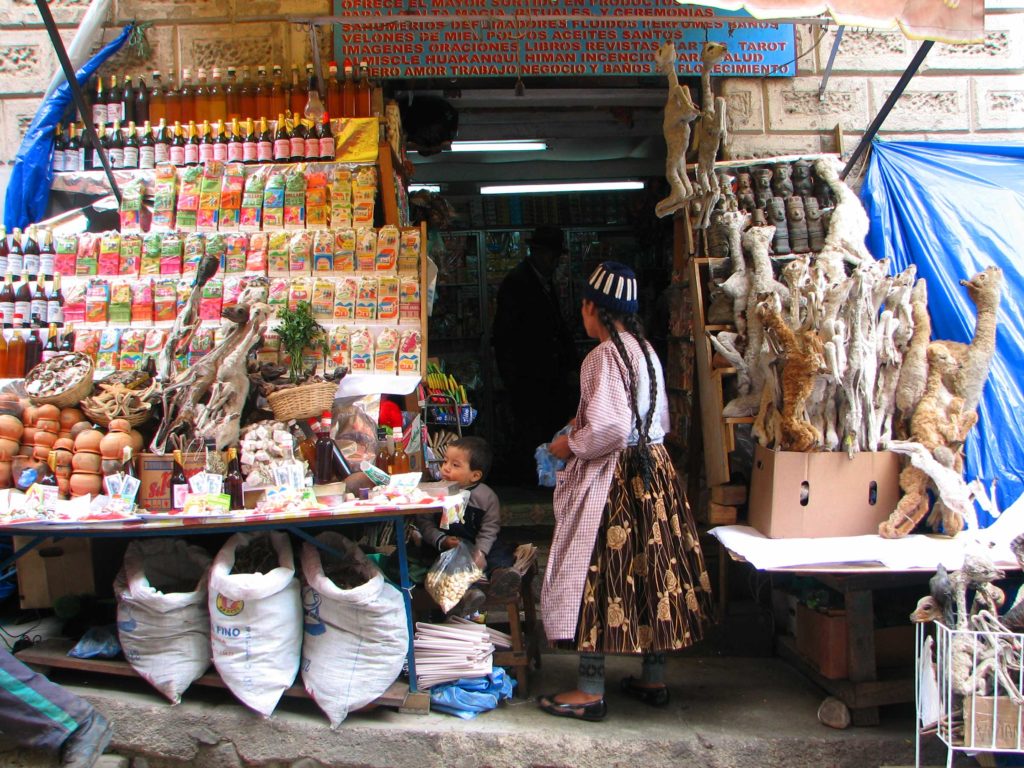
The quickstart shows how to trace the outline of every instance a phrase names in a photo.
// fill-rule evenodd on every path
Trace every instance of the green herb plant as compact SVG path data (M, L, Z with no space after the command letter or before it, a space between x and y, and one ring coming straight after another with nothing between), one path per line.
M325 354L329 351L326 331L314 318L309 302L300 301L294 311L286 309L279 313L282 323L276 330L283 347L290 357L289 374L292 383L297 384L304 378L303 363L303 353L308 348L321 349Z

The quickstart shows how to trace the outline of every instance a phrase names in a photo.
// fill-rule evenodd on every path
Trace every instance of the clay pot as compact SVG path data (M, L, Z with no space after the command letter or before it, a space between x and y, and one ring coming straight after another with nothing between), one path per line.
M122 432L129 433L132 429L131 423L127 420L122 418L118 418L110 421L108 427L108 431L117 432Z
M68 480L73 472L72 468L69 463L69 465L65 466L58 465L53 473L60 479Z
M74 448L73 441L69 438L59 437L52 446L55 451L66 451L69 453L73 452Z
M5 458L9 459L18 453L20 445L18 441L4 438L0 438L0 458Z
M58 438L70 440L73 444L73 436L71 432L62 430L58 433Z
M72 497L88 495L97 495L102 490L102 477L97 473L76 472L70 476L69 485L69 490Z
M5 459L0 461L0 488L10 488L12 485L12 459Z
M123 461L120 459L103 459L101 463L101 475L106 476L116 474L122 471L123 467Z
M142 434L136 430L132 429L129 433L132 439L132 453L133 457L137 457L143 451L144 445L144 440Z
M68 430L73 441L81 432L94 429L93 425L87 421L80 421Z
M58 420L60 425L61 430L70 430L76 424L85 420L85 416L81 410L69 407L61 409Z
M104 459L121 459L123 456L123 448L132 446L132 438L130 434L130 425L128 430L118 430L114 428L116 422L124 420L113 420L110 425L110 430L107 435L102 438L100 442L100 451Z
M24 426L19 418L12 415L0 415L0 438L4 438L9 440L20 441L24 430Z
M66 478L58 476L57 478L58 496L62 499L67 499L70 494L70 477Z
M36 426L30 426L26 424L23 431L21 442L24 445L34 445L35 442Z
M37 429L36 433L35 433L33 445L38 446L44 446L48 449L53 446L57 439L57 434Z
M37 407L35 417L38 420L42 420L59 421L60 413L60 409L58 406L50 404L45 404Z
M32 454L34 458L44 462L47 460L51 449L49 446L40 445L36 445L33 450Z
M34 427L38 416L38 407L30 405L25 407L22 416L22 420L25 427Z
M62 449L55 449L54 448L56 467L59 471L62 467L68 468L70 475L70 470L72 462L73 456L72 452L70 450Z
M44 431L52 434L56 436L60 430L60 425L58 421L46 419L38 419L34 427L39 431Z
M74 439L74 448L75 452L82 451L90 451L100 453L100 445L104 435L98 430L88 428L81 431Z
M88 451L78 451L73 454L71 465L76 472L86 472L99 473L101 469L101 457L99 453Z

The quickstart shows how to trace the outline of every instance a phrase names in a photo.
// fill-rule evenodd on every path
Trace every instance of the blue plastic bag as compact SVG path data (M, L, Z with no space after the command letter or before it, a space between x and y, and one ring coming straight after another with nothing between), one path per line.
M79 641L67 654L73 658L88 659L95 658L112 659L121 654L121 647L116 632L115 625L89 628Z
M447 713L464 719L473 719L479 714L496 708L501 700L511 698L516 682L509 677L503 668L495 667L490 675L475 678L461 679L456 681L435 686L431 690L431 710Z
M49 98L43 101L27 131L16 155L5 198L4 221L8 231L15 227L24 228L31 223L42 220L46 216L53 174L52 163L56 125L63 120L72 101L69 84L65 80ZM76 80L83 86L98 68L121 48L128 39L133 25L127 25L118 36L103 48L76 72Z
M565 467L566 462L555 457L549 450L549 442L538 446L535 451L535 457L537 464L538 485L545 487L555 487L557 479L557 472ZM568 424L557 432L552 439L568 434L571 428Z

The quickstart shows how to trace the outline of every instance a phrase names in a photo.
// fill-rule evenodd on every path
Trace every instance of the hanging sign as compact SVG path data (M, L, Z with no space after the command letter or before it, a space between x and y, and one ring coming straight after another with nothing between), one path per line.
M680 75L699 75L701 48L706 40L724 43L729 48L725 59L712 70L718 76L779 77L795 75L795 31L792 24L739 19L736 14L705 7L680 5L672 0L411 0L401 4L378 0L335 0L335 15L362 18L400 17L386 24L344 23L335 25L335 50L338 60L366 61L375 78L446 78L484 76L514 76L657 75L653 54L664 41L672 40L677 52Z

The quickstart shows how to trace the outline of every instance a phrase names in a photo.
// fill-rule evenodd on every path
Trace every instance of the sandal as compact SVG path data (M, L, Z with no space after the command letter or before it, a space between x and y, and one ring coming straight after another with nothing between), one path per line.
M641 684L639 680L631 675L621 680L621 688L623 692L632 697L649 705L657 707L664 707L669 703L670 695L667 686L663 685L655 687L649 687Z
M607 714L607 706L604 698L588 704L579 704L559 703L555 701L555 694L548 696L542 696L538 698L538 705L541 710L552 715L577 719L593 722L598 722L603 720Z

